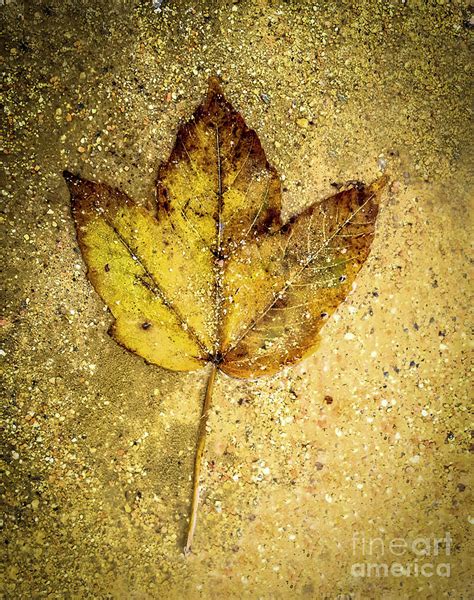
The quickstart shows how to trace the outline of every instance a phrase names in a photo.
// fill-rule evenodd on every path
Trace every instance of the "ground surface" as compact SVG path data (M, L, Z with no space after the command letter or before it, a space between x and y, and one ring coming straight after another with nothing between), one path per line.
M467 323L469 300L468 257L470 56L471 16L464 2L372 1L366 2L166 1L158 13L129 2L11 2L0 8L8 33L3 65L6 72L3 217L7 293L2 323L7 370L4 516L5 598L153 598L465 599L469 598L469 456ZM106 334L111 319L88 282L75 239L63 169L114 184L145 203L152 199L155 169L170 151L179 120L188 118L205 93L208 76L218 73L225 93L259 135L268 157L283 177L286 216L332 192L331 182L373 181L384 169L393 181L380 215L373 251L352 294L325 327L322 344L314 356L272 378L250 382L221 377L217 383L205 468L205 494L192 557L182 556L195 434L206 373L171 373L151 366L117 346ZM412 571L382 576L395 561ZM366 563L382 564L379 577Z

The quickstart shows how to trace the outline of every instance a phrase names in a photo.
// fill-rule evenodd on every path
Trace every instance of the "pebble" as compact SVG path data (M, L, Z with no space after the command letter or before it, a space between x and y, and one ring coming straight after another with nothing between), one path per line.
M309 122L307 118L302 117L297 119L296 122L299 127L304 129L308 128L309 124Z

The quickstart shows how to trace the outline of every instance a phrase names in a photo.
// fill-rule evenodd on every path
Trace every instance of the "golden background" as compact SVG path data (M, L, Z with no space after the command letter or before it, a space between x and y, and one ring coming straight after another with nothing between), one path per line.
M470 39L473 21L467 2L375 1L165 1L158 11L145 2L10 2L0 7L7 33L4 57L4 174L2 204L6 295L2 323L5 378L3 532L4 598L221 599L428 599L469 597L470 512L468 347L470 191L471 64ZM88 282L76 241L62 169L117 186L144 203L152 199L156 168L169 154L180 120L188 119L206 92L209 75L220 74L224 93L259 136L269 159L282 176L286 217L333 192L331 182L372 181L384 171L390 175L391 189L382 207L372 252L354 291L323 330L323 342L314 356L272 378L244 381L218 377L204 469L204 491L193 555L185 560L182 549L189 498L193 451L206 372L174 373L151 366L117 346L106 334L111 319ZM354 577L352 565L367 562L450 563L450 576ZM449 532L453 543L434 557L432 541ZM400 558L388 548L395 537L406 541L409 550ZM430 541L426 557L414 552L413 541L420 537ZM380 541L369 554L360 539Z

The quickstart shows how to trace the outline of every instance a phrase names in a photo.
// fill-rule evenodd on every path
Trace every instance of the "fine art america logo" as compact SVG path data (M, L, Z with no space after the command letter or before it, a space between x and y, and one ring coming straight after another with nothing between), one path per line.
M354 557L362 558L362 562L356 562L351 565L351 576L356 577L380 578L389 576L396 577L451 577L451 566L449 561L452 539L448 531L442 536L422 536L408 539L400 538L386 539L381 537L369 538L357 531L353 535L352 551Z

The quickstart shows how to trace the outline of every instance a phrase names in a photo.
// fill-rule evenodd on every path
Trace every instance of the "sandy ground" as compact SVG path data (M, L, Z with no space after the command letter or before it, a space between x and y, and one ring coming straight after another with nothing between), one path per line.
M473 18L464 2L378 1L164 1L161 13L131 2L51 2L10 1L0 9L8 33L3 61L5 85L3 221L6 294L2 321L5 376L4 511L5 598L232 599L468 599L469 595L470 498L468 406L469 208L471 185L468 178L471 83L469 42ZM322 345L314 356L272 378L244 382L221 376L217 383L204 471L205 490L193 555L186 560L181 551L188 507L193 450L206 373L174 373L150 366L118 346L106 334L111 318L86 279L69 210L69 197L61 174L64 168L120 187L145 204L152 199L156 165L168 155L180 120L188 118L204 95L209 75L220 74L225 94L258 133L269 158L283 177L286 216L331 193L331 183L357 179L369 182L386 170L393 182L382 209L372 253L352 294L325 327Z

